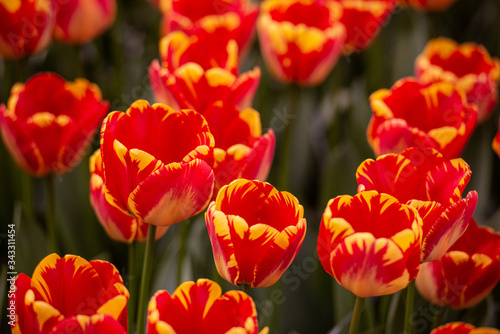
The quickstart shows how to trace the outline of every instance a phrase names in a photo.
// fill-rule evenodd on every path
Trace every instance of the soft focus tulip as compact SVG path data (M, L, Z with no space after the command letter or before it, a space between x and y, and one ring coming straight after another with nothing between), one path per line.
M258 324L256 307L251 297L240 291L230 291L221 296L221 288L217 283L207 279L199 279L196 283L191 281L182 283L171 296L166 290L159 290L150 300L148 310L148 334L174 333L179 334L224 334L228 333L249 334L258 334ZM269 328L265 327L259 334L267 334Z
M318 255L324 269L336 279L338 283L359 297L377 296L391 294L406 287L413 280L417 274L420 262L422 227L422 221L416 210L411 207L401 203L395 198L387 194L380 194L375 191L358 192L354 197L346 195L337 197L330 200L322 216L317 246Z
M360 191L371 190L389 194L397 198L400 202L405 203L415 208L419 213L423 221L422 251L421 262L433 261L442 257L445 253L463 233L471 220L473 214L476 207L478 195L475 191L471 191L462 200L462 193L470 180L471 174L470 167L460 158L450 160L445 158L435 150L429 149L410 148L399 154L388 154L380 157L375 161L371 159L365 160L358 168L356 176Z
M492 143L492 148L494 151L499 157L500 159L500 119L499 121L499 130L498 130L496 135Z
M44 176L52 172L59 174L65 173L78 164L85 153L99 125L108 111L109 103L102 100L100 88L84 79L77 79L73 82L65 82L64 79L53 73L42 73L34 76L24 84L19 83L13 86L7 105L0 105L0 126L4 143L18 165L26 172L38 177Z
M225 42L224 48L210 40L202 40L195 36L189 37L181 32L174 32L161 39L160 46L161 65L156 59L152 63L149 70L149 75L155 98L159 102L179 108L186 108L193 109L202 114L216 101L221 101L234 104L241 108L250 106L259 84L261 73L259 67L238 76L237 72L238 64L238 48L234 41Z
M107 201L123 213L141 219L147 223L159 226L168 226L186 219L203 210L207 205L212 195L214 176L212 168L214 141L204 117L191 110L175 111L166 105L158 104L151 106L145 100L138 100L132 104L126 113L116 111L109 114L104 121L101 130L101 143L102 167L104 171L104 192Z
M213 197L214 200L219 189L223 186L238 178L265 181L268 175L274 157L275 139L275 134L271 128L266 134L262 134L261 122L259 113L255 110L251 108L247 108L241 111L233 105L229 103L217 103L207 110L203 115L207 121L215 140L215 147L214 152L215 162L214 166L215 180L215 187Z
M415 74L420 81L425 82L446 81L455 84L457 88L465 92L468 102L475 104L478 108L478 122L483 121L490 116L498 100L498 84L500 80L500 60L497 58L492 58L483 46L472 43L459 44L451 39L445 38L437 38L428 42L422 54L417 57L415 64Z
M94 260L89 262L79 256L69 255L61 258L56 254L51 254L43 259L36 267L31 278L24 274L20 274L16 279L16 291L11 301L16 306L16 316L15 325L12 329L12 334L33 334L62 333L72 329L72 333L94 333L101 332L122 334L127 332L127 302L129 298L129 294L117 269L107 261Z
M403 6L409 6L414 9L421 11L428 11L432 12L445 10L458 0L398 0L399 4Z
M303 217L303 208L292 194L285 192L279 192L269 183L239 179L221 188L214 202L209 205L205 215L206 223L211 241L216 267L220 275L229 282L237 286L246 285L253 287L267 287L275 283L289 266L296 256L302 244L306 231L306 221Z
M160 0L160 6L164 14L164 21L162 25L163 34L165 35L173 31L181 31L191 36L196 36L201 39L209 41L215 39L222 45L231 40L235 40L241 53L245 53L253 39L255 23L258 15L258 6L250 0L198 0L195 6L191 0Z
M6 59L16 59L42 51L47 47L51 40L55 22L55 5L54 0L0 0L0 56Z
M340 20L346 29L346 41L344 47L344 53L350 53L354 51L358 52L368 47L373 41L387 21L397 4L396 0L333 0L340 3L343 8L343 13Z
M324 80L336 63L341 53L346 36L344 25L339 20L342 13L342 8L338 3L331 1L327 2L308 0L266 0L261 5L261 12L257 26L262 54L270 73L279 80L286 83L293 82L303 85L318 85Z
M421 296L431 303L442 306L449 306L456 309L470 308L484 300L500 280L500 234L494 232L490 227L480 227L472 220L468 228L461 237L440 260L423 264L416 280L416 286Z
M63 1L57 0L58 6L56 21L56 25L54 31L54 38L62 42L72 44L82 44L92 40L99 36L113 24L116 16L116 0L65 0Z
M405 78L396 82L391 89L381 89L373 93L370 97L370 102L373 113L367 132L368 141L376 156L388 153L399 153L409 147L432 148L436 149L447 158L454 158L459 157L477 124L477 109L474 105L468 104L464 93L456 88L453 84L445 82L423 84L412 78Z
M102 164L102 157L99 148L90 158L89 166L90 172L90 201L93 208L100 223L103 227L110 238L114 240L126 243L131 243L135 241L142 242L146 242L149 224L145 223L142 219L125 214L117 208L110 204L106 199L104 191L104 172ZM156 231L156 239L162 237L166 232L169 227L159 227Z
M461 322L452 322L438 327L431 331L431 334L500 334L500 330L494 328L484 327L476 327L470 324L465 323Z

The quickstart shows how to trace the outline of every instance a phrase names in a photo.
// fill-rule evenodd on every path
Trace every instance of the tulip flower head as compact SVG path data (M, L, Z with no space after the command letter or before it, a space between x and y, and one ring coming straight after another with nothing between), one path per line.
M0 56L6 59L18 59L28 55L35 54L47 48L52 38L52 33L55 23L55 15L56 9L54 0L0 0Z
M444 11L458 0L398 0L399 4L403 6L408 6L419 11L430 12Z
M431 334L500 334L500 330L494 328L484 327L476 327L470 324L461 322L452 322L438 327L431 331Z
M159 226L168 226L188 218L203 210L212 196L214 177L212 168L214 141L205 119L199 114L191 110L176 111L166 105L158 104L150 106L147 101L139 100L132 104L126 113L116 111L109 114L104 121L101 130L101 144L102 166L104 173L104 192L107 201L123 213L141 219L147 223Z
M287 192L279 192L269 183L239 179L221 188L215 200L209 206L205 218L212 246L216 267L220 275L229 282L238 286L245 284L251 287L267 287L275 283L289 266L298 253L306 233L306 221L303 217L303 208L295 197Z
M317 246L318 255L325 271L335 278L339 284L359 297L377 296L391 294L406 287L416 276L419 269L422 232L422 221L416 210L409 206L401 203L395 198L387 194L380 194L375 191L366 191L359 193L353 197L346 195L337 197L330 200L324 212L321 222Z
M307 0L266 0L261 5L261 13L257 25L262 54L270 73L277 79L285 83L294 82L306 86L312 86L320 84L324 80L338 60L345 42L346 34L344 26L340 21L342 9L338 3L331 1L327 2Z
M465 94L454 85L447 82L440 82L423 84L412 78L404 78L396 82L391 89L381 89L373 93L370 97L370 102L373 113L367 131L368 142L377 156L389 153L400 153L408 147L434 148L448 158L454 158L459 157L477 124L477 107L466 102Z
M196 333L201 334L219 334L231 333L252 334L268 334L267 326L259 333L256 307L251 297L240 291L230 291L221 296L221 287L216 283L207 279L199 279L196 283L191 281L182 283L171 296L166 290L159 290L150 300L148 310L148 322L147 326L149 334L171 333L182 334Z
M61 258L56 254L51 254L43 259L35 268L32 278L24 274L20 274L16 279L16 290L10 301L16 306L15 324L12 328L12 333L17 334L50 333L65 333L68 329L72 329L74 333L90 333L103 332L117 334L123 334L127 332L127 302L129 298L129 294L117 269L110 262L95 260L88 262L79 256L67 255Z
M500 81L500 59L491 57L486 49L482 45L478 45L474 43L466 43L460 44L450 39L441 37L429 41L423 52L417 58L415 62L415 73L418 79L423 82L427 82L446 81L455 84L459 90L465 92L468 102L476 105L478 109L478 121L481 122L489 117L498 101L498 90L497 86Z
M0 105L0 126L4 143L18 165L26 172L37 177L45 176L50 173L62 174L74 167L80 162L92 139L99 125L109 109L109 103L102 100L100 88L84 79L77 79L73 82L67 82L58 75L51 73L42 73L34 76L24 84L19 83L13 86L7 105Z
M473 307L485 299L500 280L500 234L494 232L490 227L479 227L475 221L471 221L467 229L458 240L440 260L423 264L416 280L416 287L423 298L434 304L442 306L449 306L455 309L461 309Z

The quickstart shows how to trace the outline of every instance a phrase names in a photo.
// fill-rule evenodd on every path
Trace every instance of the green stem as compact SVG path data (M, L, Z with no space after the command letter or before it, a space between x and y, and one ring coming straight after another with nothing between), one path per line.
M54 183L54 179L52 174L51 174L45 178L46 184L46 221L49 240L50 250L53 253L59 253L59 250L57 236L57 226L55 210L55 200Z
M248 296L250 292L250 287L251 289L250 285L245 283L246 284L244 284L241 286L242 292L246 293Z
M357 296L356 299L353 311L352 318L349 330L349 334L356 334L358 331L359 324L364 301L364 298Z
M156 225L149 224L145 254L143 264L139 298L139 304L137 318L137 334L145 334L146 319L147 305L149 298L150 281L151 277L153 257L153 253L156 231Z
M130 297L128 303L128 323L130 333L135 333L134 324L135 326L135 315L137 303L137 270L136 266L137 248L137 242L133 241L128 247L128 288Z
M433 305L437 307L436 313L435 313L431 329L432 330L440 326L442 322L444 314L447 309L444 307Z
M184 221L186 222L181 222L180 231L180 239L181 243L180 244L178 256L177 277L177 286L180 286L182 282L182 274L183 264L187 246L187 241L189 234L190 227L189 222L190 221Z
M26 173L22 172L21 175L21 196L24 207L29 218L32 219L33 217L33 202L32 181L32 177Z
M411 334L412 327L411 326L411 316L413 312L414 301L415 289L415 281L413 281L408 284L406 291L406 304L404 328L404 333L407 334Z
M26 56L18 60L17 79L18 82L25 82L27 73L28 65L29 58Z

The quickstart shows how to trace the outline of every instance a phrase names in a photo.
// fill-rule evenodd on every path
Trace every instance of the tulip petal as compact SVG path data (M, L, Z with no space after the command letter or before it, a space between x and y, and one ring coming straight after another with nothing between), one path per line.
M462 198L462 193L469 181L472 173L469 166L461 159L452 159L454 160L444 161L430 170L427 175L426 184L427 195L429 200L436 201L444 205L452 204Z
M67 318L60 322L55 326L52 329L49 334L66 333L70 332L73 334L91 334L98 333L121 334L125 334L126 332L122 326L116 320L109 316L98 314L100 315L86 316L79 315Z
M273 160L275 148L275 135L272 129L269 129L269 131L256 141L254 144L251 152L247 159L246 164L241 174L242 178L264 181L267 179Z

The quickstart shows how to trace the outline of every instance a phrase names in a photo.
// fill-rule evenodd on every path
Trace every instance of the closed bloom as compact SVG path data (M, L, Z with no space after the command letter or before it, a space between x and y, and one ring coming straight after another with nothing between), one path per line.
M227 333L258 334L257 314L255 305L251 297L240 291L230 291L221 296L221 288L217 283L207 279L199 279L196 283L191 281L182 283L171 296L166 290L159 290L151 299L149 303L147 325L148 334L170 333L175 334L189 334L193 333L204 334L223 334ZM265 327L259 334L267 334L269 328Z
M31 278L24 274L18 275L16 279L16 291L10 300L10 304L15 304L15 324L12 328L13 334L34 334L61 333L63 329L71 328L76 333L96 333L96 329L105 332L121 334L127 332L127 303L129 294L117 269L107 261L94 260L89 262L79 256L69 255L61 258L56 254L51 254L44 258L36 267Z
M466 43L460 44L448 38L437 38L428 42L424 50L417 58L415 62L415 75L423 82L447 81L454 84L467 95L467 102L474 104L478 107L478 122L483 121L490 116L498 100L498 84L500 80L500 60L497 58L492 58L483 46L472 43Z
M186 108L193 109L202 114L216 101L222 101L234 104L241 108L250 106L259 84L261 73L258 67L248 72L238 75L237 71L238 65L238 48L234 40L226 42L223 47L211 40L203 40L196 36L189 36L181 32L173 32L163 38L160 43L161 66L157 59L153 61L148 72L156 101L180 108Z
M426 83L421 83L412 78L404 78L396 82L391 89L381 89L373 93L370 97L370 102L373 113L367 132L368 142L377 156L389 153L399 153L409 147L434 148L448 158L456 158L460 155L468 141L477 123L477 107L467 103L465 94L454 85L448 82Z
M42 73L34 76L24 84L19 83L13 86L7 105L0 105L0 126L4 143L18 165L26 172L37 177L41 177L51 173L62 174L74 167L80 162L92 139L94 134L109 108L109 103L102 100L100 88L84 79L77 79L73 82L67 82L56 74L50 73Z
M203 210L208 203L212 195L214 175L212 170L214 141L204 117L191 110L175 111L166 105L158 104L151 106L145 100L138 100L132 104L126 113L116 111L109 114L104 121L101 130L101 144L102 166L104 170L104 192L107 201L124 214L139 218L149 224L160 226L168 226L188 218Z
M455 309L461 309L473 307L485 299L500 280L500 234L494 232L490 227L480 227L472 220L468 228L461 237L440 260L423 264L417 277L416 286L421 296L433 304L444 306L449 306Z
M419 213L423 221L422 253L421 262L433 261L442 257L445 253L463 233L471 220L473 214L476 207L478 195L476 191L470 191L464 199L462 194L470 179L471 175L470 167L460 158L449 160L433 149L410 148L399 154L388 154L380 157L375 161L371 159L365 160L358 168L356 176L359 187L358 191L374 190L392 195L402 202L414 207Z
M0 0L0 55L6 59L18 59L25 56L37 53L45 49L50 43L55 22L55 6L53 0Z
M435 328L430 334L500 334L500 330L494 328L484 327L476 327L470 324L461 322L452 322Z
M420 262L422 223L421 219L416 210L411 207L401 203L395 198L387 194L380 194L375 191L365 191L357 194L353 197L346 195L337 197L330 200L323 214L319 234L317 248L319 258L325 270L336 279L338 283L359 297L377 296L391 294L406 287L417 275Z
M58 7L56 19L56 24L54 34L55 39L65 43L74 44L82 44L92 40L99 36L113 24L116 16L116 0L66 0L64 1L58 1Z
M163 33L167 34L173 31L181 31L191 36L196 36L203 40L209 41L215 39L219 40L222 45L231 40L235 40L239 50L243 53L249 48L250 44L253 39L255 23L258 15L258 6L254 4L249 0L204 0L196 2L196 6L189 0L160 0L160 6L164 14L164 21L162 27Z
M492 148L494 151L499 157L500 159L500 119L499 121L499 130L498 130L496 135L492 143Z
M427 11L432 12L437 11L441 11L445 10L458 0L398 0L399 4L404 6L408 6L414 9L421 11Z
M344 45L346 34L344 25L339 21L342 13L342 7L337 3L332 1L294 0L266 0L261 5L261 12L257 26L262 54L270 73L279 80L286 83L295 82L304 85L318 85L324 80L338 60Z
M355 1L349 0L334 0L341 4L343 8L343 13L340 20L346 29L346 41L344 47L344 53L358 52L368 47L373 41L387 21L397 4L397 0L359 0Z
M100 223L103 227L110 238L114 240L126 243L131 243L135 241L146 242L149 224L145 223L142 219L128 215L121 211L106 200L104 189L104 170L102 164L102 156L99 148L90 158L89 168L90 170L90 201L93 208ZM156 232L156 238L158 239L166 233L168 227L159 227Z
M205 219L212 245L216 267L219 273L224 279L233 284L239 286L244 284L253 287L267 287L275 283L289 266L297 254L302 244L306 231L306 221L303 217L303 208L292 194L285 192L279 192L269 183L239 179L221 188L214 202L209 205L205 215Z

